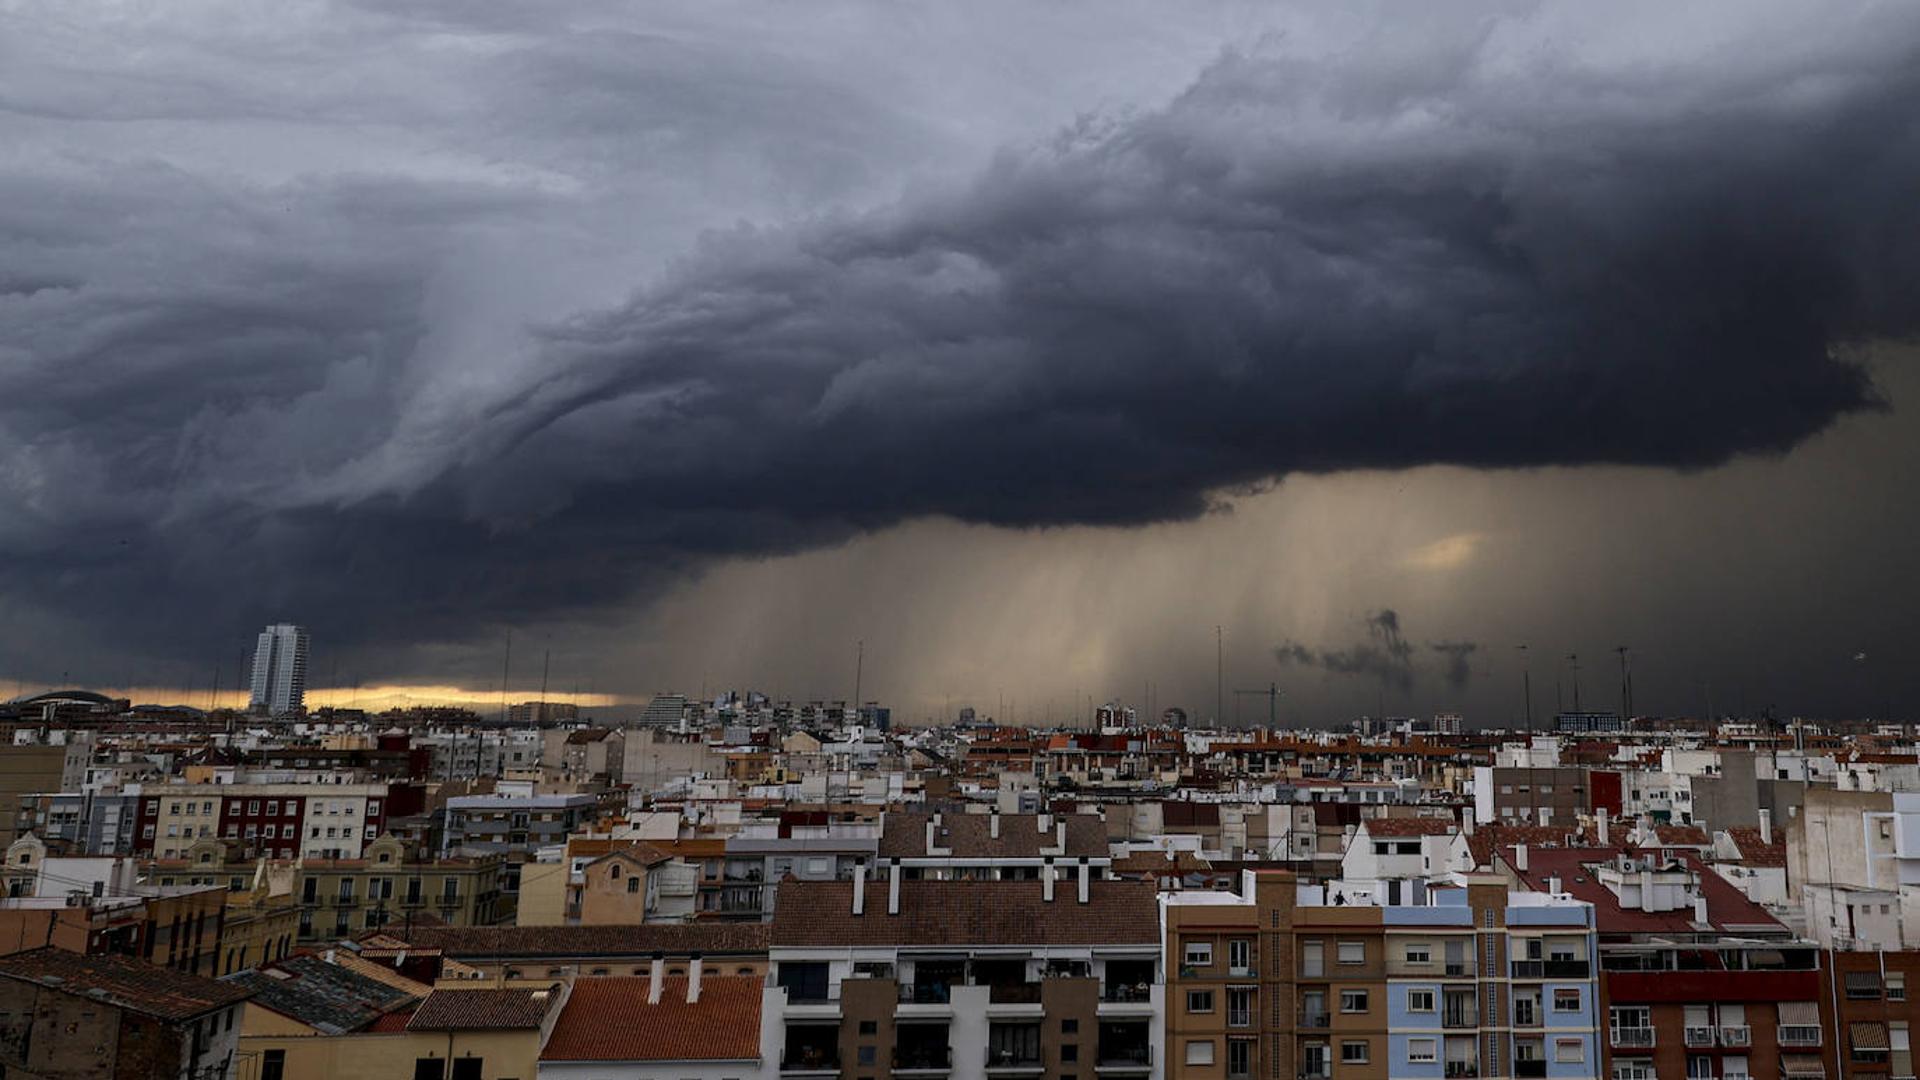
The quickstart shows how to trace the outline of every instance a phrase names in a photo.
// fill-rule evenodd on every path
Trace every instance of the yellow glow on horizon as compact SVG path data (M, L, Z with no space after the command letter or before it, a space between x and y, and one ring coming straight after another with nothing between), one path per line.
M462 706L484 715L501 709L501 691L428 684L384 684L355 687L308 687L305 704L310 711L325 708L357 708L373 711L420 706ZM26 696L60 689L82 689L131 700L133 704L183 705L202 709L247 707L249 692L230 688L214 691L205 688L169 687L139 687L47 686L37 689L22 683L21 693ZM573 704L585 708L602 708L629 703L618 695L549 691L543 695L536 689L512 688L504 697L509 705L542 700L557 704Z

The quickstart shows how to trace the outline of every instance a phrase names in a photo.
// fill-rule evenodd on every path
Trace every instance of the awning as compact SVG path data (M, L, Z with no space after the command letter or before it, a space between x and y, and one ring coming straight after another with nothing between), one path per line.
M1781 1002L1778 1007L1780 1024L1786 1026L1819 1026L1820 1022L1817 1002Z
M1874 972L1846 972L1845 977L1845 986L1849 993L1858 992L1867 993L1877 996L1880 992L1881 985L1879 975Z
M1852 1050L1890 1051L1889 1029L1885 1023L1877 1022L1853 1022L1849 1027Z
M1807 1054L1788 1054L1781 1057L1782 1074L1787 1077L1800 1077L1805 1078L1824 1077L1824 1065L1820 1056Z

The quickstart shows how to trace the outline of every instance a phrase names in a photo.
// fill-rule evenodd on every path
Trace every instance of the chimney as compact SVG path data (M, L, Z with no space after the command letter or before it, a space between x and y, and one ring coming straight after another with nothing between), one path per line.
M1090 902L1090 882L1091 868L1087 858L1083 856L1079 859L1078 872L1078 902L1083 905Z
M648 1004L657 1004L661 999L664 980L664 954L657 951L653 954L650 970Z
M1665 910L1656 906L1654 882L1654 873L1650 864L1641 870L1641 909L1648 911Z
M1056 824L1056 842L1055 846L1060 849L1063 854L1065 853L1066 845L1067 824L1065 820L1059 820Z
M1704 896L1695 897L1693 903L1694 923L1704 926L1708 924L1708 903Z
M1052 821L1052 815L1045 813L1041 813L1036 816L1037 831L1043 834L1047 832L1051 829Z
M864 901L867 871L865 861L856 861L854 868L853 884L851 913L856 917L864 915Z
M1547 827L1551 825L1552 807L1538 807L1539 824L1543 827Z
M997 840L1000 836L1000 816L997 809L989 814L989 826L990 838Z
M937 838L937 831L939 823L939 815L937 814L925 824L925 853L930 856L936 854L938 849Z
M1596 810L1597 827L1596 831L1598 843L1603 846L1609 845L1609 810L1605 807L1601 807Z
M698 1002L701 990L703 965L701 954L697 953L692 954L689 970L689 980L686 995L686 1000L689 1005Z
M899 915L902 870L898 857L894 857L890 867L888 894L888 915Z
M1528 848L1526 844L1522 843L1516 845L1514 851L1514 868L1518 871L1524 873L1529 869Z
M1053 857L1047 857L1044 861L1041 871L1043 901L1049 903L1053 902L1055 885L1054 876Z
M1556 874L1550 876L1548 880L1548 893L1551 895L1559 895L1562 891L1562 879Z
M1758 811L1760 839L1763 844L1771 845L1772 841L1772 818L1771 811L1767 809L1762 809Z

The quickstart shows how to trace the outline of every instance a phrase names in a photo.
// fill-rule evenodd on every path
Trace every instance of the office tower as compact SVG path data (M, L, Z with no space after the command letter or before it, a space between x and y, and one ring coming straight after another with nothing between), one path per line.
M290 624L274 624L267 627L259 635L253 664L250 709L255 712L278 716L303 709L310 636L304 628Z

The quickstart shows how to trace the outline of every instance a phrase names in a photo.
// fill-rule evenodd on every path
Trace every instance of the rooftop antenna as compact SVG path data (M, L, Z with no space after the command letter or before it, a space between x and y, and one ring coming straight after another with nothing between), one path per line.
M1224 708L1224 673L1223 628L1217 624L1216 628L1216 710L1215 727L1225 723Z
M1526 732L1530 738L1533 733L1533 716L1531 702L1530 669L1530 655L1529 646L1523 643L1516 646L1522 657L1523 667L1523 714Z
M1569 653L1567 658L1571 667L1573 698L1573 709L1575 713L1581 712L1579 680L1579 665L1577 653Z
M539 704L539 720L543 722L547 719L547 700L549 680L551 652L549 648L543 651L543 662Z
M862 638L856 641L856 680L853 704L856 718L860 715L864 659L864 642Z
M1619 655L1621 672L1622 722L1630 722L1633 715L1629 648L1621 644L1613 650Z
M503 664L503 673L501 689L501 722L503 726L508 722L508 687L510 675L511 647L511 627L506 630Z

